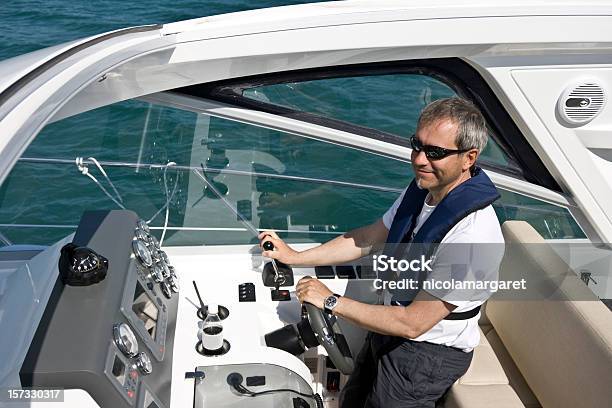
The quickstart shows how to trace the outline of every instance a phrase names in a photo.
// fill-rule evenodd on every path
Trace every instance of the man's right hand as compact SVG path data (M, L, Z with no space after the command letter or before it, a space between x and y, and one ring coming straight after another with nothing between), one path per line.
M353 261L370 253L372 247L385 242L389 231L385 226L383 220L379 219L372 224L349 231L323 244L300 252L292 249L273 231L263 231L258 236L263 256L291 265L297 265L305 267L319 265L335 265ZM263 244L268 240L275 246L273 251L263 250Z
M281 262L289 265L298 263L299 252L292 249L281 239L278 236L275 231L263 231L258 236L262 250L262 256L277 260ZM263 243L269 241L274 245L274 250L263 250Z

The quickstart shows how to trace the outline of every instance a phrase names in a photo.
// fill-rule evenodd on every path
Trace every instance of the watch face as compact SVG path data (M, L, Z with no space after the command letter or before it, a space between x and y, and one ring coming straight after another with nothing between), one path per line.
M329 308L333 308L335 306L337 302L337 298L335 296L331 296L325 299L325 307Z

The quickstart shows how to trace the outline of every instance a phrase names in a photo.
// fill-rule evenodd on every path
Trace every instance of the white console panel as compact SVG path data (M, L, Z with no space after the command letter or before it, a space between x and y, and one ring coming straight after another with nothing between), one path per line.
M185 373L194 371L196 367L237 364L263 363L287 368L303 378L316 391L315 379L301 359L284 351L265 346L264 334L300 320L301 305L295 297L295 286L281 288L291 290L291 301L271 301L270 288L263 285L262 272L264 261L269 261L261 257L257 246L244 246L200 247L171 247L165 248L180 279L178 310L173 356L171 407L192 407L194 399L194 379L185 379ZM229 317L223 321L224 337L232 346L226 355L211 357L203 356L196 351L198 326L201 321L197 316L199 302L192 281L196 282L204 303L217 303L229 309ZM238 302L238 285L250 281L255 285L256 302ZM328 279L323 282L334 292L344 294L349 279ZM307 274L314 276L314 269L294 268L295 282Z

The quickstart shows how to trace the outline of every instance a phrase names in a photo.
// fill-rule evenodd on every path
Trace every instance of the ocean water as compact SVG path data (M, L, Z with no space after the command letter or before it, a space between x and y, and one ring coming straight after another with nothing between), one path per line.
M187 0L163 1L156 0L142 1L103 0L94 1L77 0L3 0L0 4L0 44L0 60L43 48L92 35L126 27L150 24L160 24L213 15L269 7L316 2L318 1L272 0L243 0L203 1Z

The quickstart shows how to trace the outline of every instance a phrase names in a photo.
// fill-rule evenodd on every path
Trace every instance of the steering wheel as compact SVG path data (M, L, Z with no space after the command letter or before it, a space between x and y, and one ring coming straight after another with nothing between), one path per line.
M307 313L308 320L318 342L324 347L333 363L339 371L346 375L351 374L354 368L354 360L345 337L335 316L331 315L309 303L303 303Z

